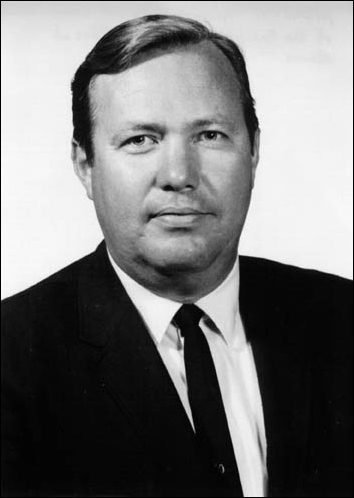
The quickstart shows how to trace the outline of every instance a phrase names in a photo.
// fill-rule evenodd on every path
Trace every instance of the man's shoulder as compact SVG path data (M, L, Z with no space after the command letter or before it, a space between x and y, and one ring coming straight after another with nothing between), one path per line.
M335 351L343 350L352 343L353 310L353 288L352 281L342 277L312 269L306 269L265 259L245 256L240 258L240 300L241 306L248 314L247 319L252 322L258 319L253 315L259 315L270 324L274 326L274 330L268 330L269 335L274 335L275 339L282 342L287 336L292 344L297 342L308 347L310 341L318 348L331 348Z
M353 301L353 284L351 280L335 275L311 269L306 269L278 262L260 258L240 256L240 298L242 303L247 306L249 302L257 304L258 308L263 307L267 313L277 314L281 321L285 323L300 321L321 324L324 328L329 327L332 331L342 327L351 332Z
M240 256L240 264L241 272L247 280L257 281L261 285L265 285L276 290L282 291L286 288L291 291L300 291L304 293L309 290L317 289L318 292L325 291L329 291L332 289L341 290L345 293L352 291L352 280L336 275L313 269L304 268L258 257L246 256Z
M43 309L51 303L55 304L71 298L76 291L79 277L85 267L89 265L93 257L94 253L90 253L56 272L37 283L17 293L2 300L1 305L1 313L3 322L8 319L19 317L19 315L25 315L34 307L39 309Z

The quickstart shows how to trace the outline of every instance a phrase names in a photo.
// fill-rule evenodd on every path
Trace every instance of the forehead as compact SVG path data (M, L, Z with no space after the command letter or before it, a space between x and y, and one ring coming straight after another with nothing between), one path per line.
M127 119L146 119L184 121L190 119L203 118L202 114L222 114L231 115L237 113L242 115L239 86L235 72L226 56L215 46L209 42L204 42L197 45L192 45L168 52L152 54L138 62L132 67L118 74L99 75L92 81L90 93L90 100L96 126L104 119L106 126Z

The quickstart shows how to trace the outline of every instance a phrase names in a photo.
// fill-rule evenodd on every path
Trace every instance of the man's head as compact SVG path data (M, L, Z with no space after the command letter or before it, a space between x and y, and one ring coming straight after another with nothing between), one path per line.
M79 68L72 83L74 128L73 155L76 171L93 201L109 249L117 263L136 280L158 293L177 299L188 299L209 292L226 276L236 257L239 238L248 208L258 157L258 125L243 58L238 48L231 40L214 33L195 21L168 16L150 16L125 23L112 30L101 39Z
M102 37L88 55L77 71L72 83L72 108L73 112L74 138L85 150L87 157L91 161L93 157L92 139L94 110L90 102L90 86L99 74L117 74L137 63L143 55L156 51L168 51L181 47L200 43L204 41L209 41L219 48L229 60L235 71L246 124L252 147L254 140L254 136L258 128L258 122L251 93L244 59L236 43L226 37L212 31L197 21L175 16L150 15L131 20L121 24L111 30Z

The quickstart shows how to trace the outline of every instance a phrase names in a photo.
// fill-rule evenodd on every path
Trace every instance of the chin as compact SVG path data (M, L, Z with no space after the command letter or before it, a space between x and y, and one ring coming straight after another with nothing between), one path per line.
M152 267L164 274L175 273L195 272L206 269L211 265L210 255L204 253L191 253L186 250L184 251L175 251L171 250L166 253L161 251L156 251L147 260Z

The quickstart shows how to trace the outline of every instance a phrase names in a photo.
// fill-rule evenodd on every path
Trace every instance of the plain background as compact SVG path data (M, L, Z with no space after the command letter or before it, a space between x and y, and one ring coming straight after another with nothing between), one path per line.
M128 19L148 14L174 14L194 18L210 25L213 29L233 38L244 52L261 127L261 155L253 198L240 245L240 253L254 255L337 274L352 278L352 2L221 1L217 2L183 1L150 2L62 1L2 1L2 14L2 297L8 296L36 282L93 250L102 238L93 207L73 173L70 157L70 141L72 132L70 82L76 69L99 38L114 26Z

